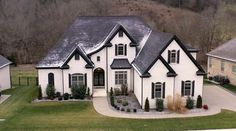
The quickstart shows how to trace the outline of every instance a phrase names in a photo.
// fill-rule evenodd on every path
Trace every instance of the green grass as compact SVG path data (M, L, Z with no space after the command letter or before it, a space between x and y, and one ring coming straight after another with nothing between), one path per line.
M221 86L228 90L233 92L236 93L236 86L231 84L225 84Z
M174 130L197 129L232 128L236 128L236 112L224 110L219 114L212 116L189 118L163 119L151 119L147 120L137 119L124 119L114 118L103 116L97 113L94 109L91 102L54 102L34 103L30 103L33 97L37 96L37 88L33 87L20 87L4 91L4 94L13 94L10 98L2 104L0 106L0 118L6 118L6 121L0 123L0 130L66 130L130 130Z

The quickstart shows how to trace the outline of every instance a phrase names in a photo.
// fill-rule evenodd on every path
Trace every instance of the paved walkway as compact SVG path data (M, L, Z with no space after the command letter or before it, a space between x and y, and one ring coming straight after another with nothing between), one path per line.
M106 116L122 118L144 119L149 119L168 118L172 118L191 117L204 116L213 115L221 112L221 108L236 111L236 103L232 100L236 100L236 96L218 86L214 85L206 85L208 86L204 86L203 101L204 99L203 103L209 105L209 110L205 111L191 113L183 114L172 113L166 114L161 114L158 112L143 112L133 113L129 113L118 111L114 109L109 105L106 97L97 97L93 98L93 104L96 111L101 114Z

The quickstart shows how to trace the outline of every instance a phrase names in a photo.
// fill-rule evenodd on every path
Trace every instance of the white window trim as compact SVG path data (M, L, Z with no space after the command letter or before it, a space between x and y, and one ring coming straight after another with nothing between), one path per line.
M79 78L77 77L82 76L83 78L83 85L85 85L85 79L84 74L72 74L71 77L71 81L72 87L74 85L73 82L73 76L76 76L78 80L78 82L75 82L79 84L76 86L81 86L79 85L80 81L79 83Z
M127 83L128 81L127 71L115 71L115 85L129 84ZM120 79L119 79L119 75L123 75L122 76L122 80L123 79L122 81L125 83L119 83ZM118 75L117 77L118 79L116 79L116 75ZM126 74L126 78L125 80L125 76Z
M177 63L177 51L175 50L171 50L170 53L170 63L173 64ZM172 54L175 54L175 58L173 59L176 61L172 62L173 58L172 60Z
M186 81L184 83L184 96L191 96L192 94L192 82L190 81ZM185 95L185 92L186 84L188 82L190 83L190 94L189 95Z
M117 55L120 56L124 56L125 54L125 45L120 43L120 44L117 45ZM119 54L119 47L122 47L123 49L123 53L121 54Z
M163 83L154 83L154 98L163 98ZM159 97L156 96L156 88L158 88L157 85L160 85L161 91L161 96Z

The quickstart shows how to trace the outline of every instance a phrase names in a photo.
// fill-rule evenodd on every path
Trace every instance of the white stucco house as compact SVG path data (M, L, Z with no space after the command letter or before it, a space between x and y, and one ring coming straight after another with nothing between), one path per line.
M10 64L13 63L1 55L0 56L0 91L11 88L11 84L10 71Z
M150 106L151 108L155 108L156 97L165 99L168 95L174 96L177 93L182 95L183 97L190 96L196 99L198 95L202 95L203 80L203 76L205 73L201 66L196 62L196 55L198 50L185 45L173 34L156 31L153 30L138 17L133 16L121 17L78 17L70 27L64 34L52 50L50 50L47 56L37 65L39 80L44 96L46 87L49 83L54 85L57 91L64 93L70 93L70 86L74 84L80 85L81 83L91 89L91 93L97 90L104 90L104 92L109 92L110 88L120 88L122 84L127 84L129 91L133 91L142 108L146 98L149 98Z

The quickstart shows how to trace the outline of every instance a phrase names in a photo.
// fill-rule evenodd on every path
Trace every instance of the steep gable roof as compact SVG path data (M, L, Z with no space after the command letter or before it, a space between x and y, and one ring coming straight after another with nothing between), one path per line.
M180 40L174 35L169 33L159 32L152 32L143 48L140 51L136 58L134 59L133 64L140 74L141 76L146 74L150 74L148 72L150 69L158 59L162 59L161 55L162 53L173 40L177 40L176 41L184 51L190 59L195 65L198 69L199 70L195 73L198 75L202 75L206 73L204 71L202 68L193 57L188 50ZM175 72L174 71L169 65L170 64L166 64L166 61L163 59L162 61L164 65L168 68L170 72L169 71L170 76L176 76Z
M209 56L217 57L219 58L226 59L230 61L236 62L236 50L235 52L236 46L236 38L233 39L220 46L206 54Z
M39 63L37 67L58 67L62 66L73 50L79 46L80 48L84 50L86 54L89 54L96 50L100 48L104 45L106 40L112 35L116 28L120 28L118 27L121 26L125 29L135 42L137 44L139 44L143 39L143 38L151 32L151 30L143 21L143 20L138 17L134 16L130 16L98 17L89 16L87 17L78 17L57 43L53 49L49 51L48 55Z
M2 68L12 63L12 62L7 59L1 55L0 56L0 68Z

